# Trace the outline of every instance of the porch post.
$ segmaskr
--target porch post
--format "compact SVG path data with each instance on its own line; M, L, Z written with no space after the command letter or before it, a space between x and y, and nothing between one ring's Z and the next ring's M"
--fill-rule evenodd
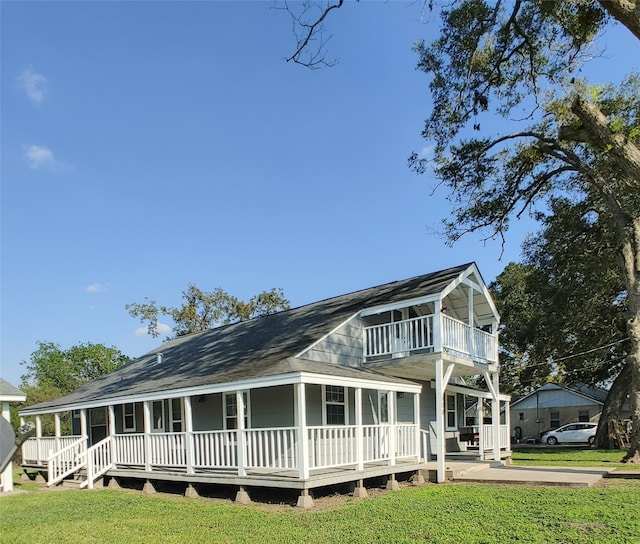
M356 414L355 412L356 434L356 458L357 460L356 471L364 471L364 448L362 416L362 389L359 387L355 389L355 406Z
M389 466L396 466L397 441L397 395L392 391L387 392L388 398L390 431L389 440Z
M438 353L443 351L443 342L442 309L442 301L439 299L435 301L434 307L435 311L433 321L433 338L434 352Z
M80 412L80 433L83 437L88 438L87 417L87 410L85 409L81 409Z
M484 415L484 399L481 397L477 397L477 416L479 424L478 429L479 452L481 460L484 460L484 421L483 423Z
M60 413L55 411L54 416L54 431L56 450L60 450L60 442L59 438L61 437L61 430Z
M116 424L115 409L114 405L108 405L107 408L108 430L108 435L113 436L116 434Z
M298 456L299 478L302 480L309 480L309 450L308 435L306 419L306 392L304 383L295 383L296 415L296 422L298 430L298 439L299 443L298 450Z
M498 396L499 394L499 373L496 372L491 375L493 385L491 393L492 393L492 423L494 438L493 449L494 457L494 461L500 461L501 458L500 453L500 401Z
M3 492L13 492L13 462L9 462L0 476L1 487ZM2 402L1 416L5 421L10 422L10 407L9 402Z
M246 444L245 421L245 409L243 391L236 391L237 421L238 445L237 457L238 469L238 476L246 476Z
M435 424L436 432L437 477L436 479L437 483L441 483L445 481L445 425L444 402L443 363L443 359L437 359L435 363L436 408L436 420Z
M186 433L185 445L187 469L187 474L194 474L194 463L193 440L193 428L192 405L192 397L187 395L184 399L185 434Z
M507 451L511 451L511 434L510 411L510 402L508 401L504 401L505 421L506 426L507 430L507 436L508 440Z
M414 393L414 423L416 428L415 432L416 450L416 458L417 462L421 462L421 429L420 406L420 397L418 393ZM425 450L424 455L425 463L427 458L427 453Z
M42 421L40 415L35 415L35 432L36 438L42 438ZM38 461L41 462L48 458L48 452L43 452L42 450L43 448L41 439L37 441L38 447Z
M151 416L150 401L143 401L143 421L144 443L145 467L146 472L151 470L151 447L150 449L151 441L150 437L151 427Z

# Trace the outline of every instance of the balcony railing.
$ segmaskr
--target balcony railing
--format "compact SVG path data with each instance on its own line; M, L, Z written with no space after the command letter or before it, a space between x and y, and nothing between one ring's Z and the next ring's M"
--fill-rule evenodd
M441 316L440 321L436 322L434 314L400 321L365 327L364 332L365 359L370 360L377 357L403 357L420 351L445 351L454 355L474 361L489 363L495 363L498 359L498 345L496 335L486 332L445 315Z

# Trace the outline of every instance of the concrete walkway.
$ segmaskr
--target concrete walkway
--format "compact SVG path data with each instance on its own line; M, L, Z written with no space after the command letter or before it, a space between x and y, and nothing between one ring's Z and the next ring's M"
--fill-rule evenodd
M487 483L518 484L577 487L591 487L608 474L610 470L590 467L581 468L577 467L531 467L508 465L500 465L474 464L465 468L462 463L448 463L452 481Z

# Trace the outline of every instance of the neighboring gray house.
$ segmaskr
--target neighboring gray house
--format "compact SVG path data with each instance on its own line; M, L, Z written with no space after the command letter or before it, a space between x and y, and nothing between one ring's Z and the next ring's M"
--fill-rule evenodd
M606 390L581 384L562 384L548 383L529 394L511 403L511 417L512 433L519 441L536 440L545 432L569 423L580 422L598 421L601 412L608 393Z
M200 483L215 483L245 486L300 488L302 505L310 500L308 489L343 482L355 482L362 494L364 478L387 475L392 484L396 473L419 472L432 462L439 481L444 481L447 447L458 451L459 427L464 425L464 395L491 400L493 420L477 429L481 437L478 456L499 458L509 454L509 422L500 420L501 403L508 403L508 397L499 394L497 329L500 316L474 263L351 293L275 314L221 327L171 340L122 368L59 399L22 409L22 418L35 418L37 436L23 445L24 466L46 470L50 485L75 472L86 472L85 485L91 487L98 477L183 481L191 488ZM490 389L478 392L454 383L469 375L484 375ZM41 437L41 416L53 413L58 437ZM73 436L60 436L60 413L72 412Z
M21 391L2 378L0 378L0 402L2 409L1 417L10 423L10 403L15 403L24 402L26 399L26 395ZM3 492L11 492L13 489L13 476L12 472L13 468L12 464L9 465L0 476L0 490Z

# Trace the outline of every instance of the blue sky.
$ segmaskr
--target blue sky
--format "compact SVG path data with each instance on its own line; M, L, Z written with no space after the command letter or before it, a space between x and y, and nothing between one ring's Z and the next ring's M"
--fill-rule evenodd
M149 298L168 305L180 304L180 293L191 281L207 291L219 287L243 299L273 287L282 287L293 306L475 260L488 283L512 260L519 260L520 243L531 224L516 224L501 261L501 245L469 237L451 249L429 232L449 210L442 191L432 196L435 180L410 173L406 165L408 154L429 148L419 135L430 106L426 77L415 70L414 40L434 37L436 29L412 1L349 3L330 20L330 54L340 59L334 68L312 71L284 62L294 45L289 18L266 2L2 2L1 8L1 85L2 267L1 376L17 385L37 341L54 341L64 348L87 341L116 346L129 356L140 356L161 341L140 333L140 323L129 316L123 306ZM613 77L620 64L632 62L629 47L638 48L625 31L610 31L605 40L611 55L591 68L598 75Z

